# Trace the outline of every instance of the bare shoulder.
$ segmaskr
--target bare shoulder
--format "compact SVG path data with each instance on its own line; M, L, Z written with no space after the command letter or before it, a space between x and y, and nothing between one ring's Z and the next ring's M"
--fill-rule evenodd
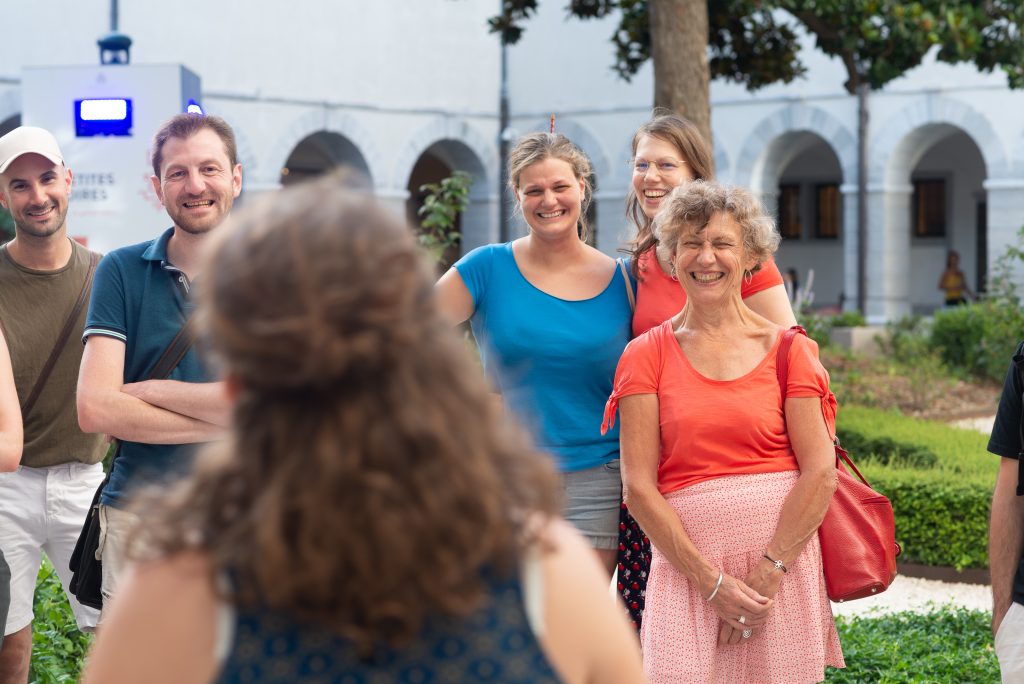
M212 580L209 561L204 554L189 552L162 559L140 563L128 569L118 591L104 611L102 621L82 681L86 683L99 682L114 684L144 681L156 684L202 682L209 681L215 671L214 648L218 603Z
M566 682L643 682L643 678L636 634L627 625L624 609L616 598L611 596L609 581L595 553L574 528L561 519L548 521L540 535L544 583L544 617L545 629L541 639L545 652Z

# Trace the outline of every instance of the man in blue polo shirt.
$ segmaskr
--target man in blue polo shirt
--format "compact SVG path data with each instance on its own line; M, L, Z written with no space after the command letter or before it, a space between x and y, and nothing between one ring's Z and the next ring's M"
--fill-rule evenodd
M217 382L194 348L189 350L167 379L145 379L191 313L190 286L197 274L201 249L211 232L224 221L241 189L242 177L232 128L219 117L182 113L163 124L153 141L153 186L174 225L154 240L112 251L98 265L83 339L86 345L82 359L77 396L79 422L84 431L109 434L122 442L100 505L102 540L99 552L103 562L102 593L108 598L114 590L123 567L126 537L138 519L124 508L140 485L163 481L188 469L194 444L209 441L221 434L229 415L222 382Z

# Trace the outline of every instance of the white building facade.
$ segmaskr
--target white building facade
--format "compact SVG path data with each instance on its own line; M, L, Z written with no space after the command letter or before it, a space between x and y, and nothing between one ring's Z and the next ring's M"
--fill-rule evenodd
M336 165L352 165L368 175L378 196L400 211L414 212L420 186L461 169L472 174L471 206L461 221L462 251L498 239L500 198L498 98L501 54L497 37L487 32L486 22L500 3L477 0L318 0L300 3L183 0L167 10L144 0L121 1L119 29L133 37L133 64L183 64L201 76L204 109L225 117L237 131L246 194L262 193ZM869 320L882 321L940 306L943 294L935 287L950 249L958 251L971 288L978 289L1024 221L1024 92L1010 91L1000 74L979 74L974 68L927 63L869 97L866 304ZM752 188L778 216L785 239L776 259L781 269L795 268L803 279L814 269L815 304L853 306L857 300L857 102L841 88L846 75L838 63L807 49L808 78L752 94L729 84L712 87L713 134L718 178ZM557 127L586 150L595 168L597 245L613 254L628 237L624 214L632 131L649 117L653 85L649 65L628 84L611 72L613 20L582 22L564 17L563 3L545 0L520 43L508 50L511 127L520 133L545 128L554 113ZM25 67L97 63L96 37L108 30L108 1L83 0L61 6L61 20L52 20L52 7L26 2L4 10L8 30L0 47L0 133L21 122L20 82Z

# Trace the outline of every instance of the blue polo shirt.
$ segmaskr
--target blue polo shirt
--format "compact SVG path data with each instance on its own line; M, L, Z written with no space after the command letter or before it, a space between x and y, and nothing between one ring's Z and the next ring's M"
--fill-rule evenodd
M125 343L124 384L144 380L182 326L194 307L188 296L190 285L186 276L167 261L167 245L173 233L172 227L155 240L121 248L107 254L97 267L83 340L96 335L112 337ZM140 485L163 481L188 471L195 445L162 445L123 441L108 483L102 495L102 504L122 507L133 490ZM209 382L215 379L193 345L170 375L170 379L188 382Z

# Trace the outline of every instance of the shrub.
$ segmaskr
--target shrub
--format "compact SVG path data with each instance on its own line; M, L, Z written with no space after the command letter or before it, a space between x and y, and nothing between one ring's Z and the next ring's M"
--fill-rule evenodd
M33 608L35 617L33 628L33 648L30 668L29 681L38 684L54 684L78 681L83 660L92 641L92 636L79 631L73 614L57 574L49 560L44 558L37 582Z
M988 566L987 543L991 496L994 477L990 480L976 476L957 477L939 470L919 470L884 466L867 463L860 470L874 488L887 496L893 504L897 539L904 549L900 561L957 568L984 568Z
M977 303L936 312L930 340L930 344L948 366L978 377L1000 382L1004 379L1010 358L1018 342L1024 339L1024 310L1007 300L996 296L983 298Z
M844 670L828 669L825 681L832 683L877 683L895 684L925 682L999 682L999 667L993 651L990 627L991 616L987 612L948 607L925 614L904 612L882 617L837 618L837 625L847 666Z
M901 560L956 568L987 567L987 532L991 494L1000 459L986 452L987 438L982 434L931 421L919 420L872 408L850 406L841 408L838 417L838 435L869 482L892 500L896 521L897 538L905 549Z
M797 317L800 325L804 327L810 337L816 341L820 347L827 347L831 345L830 333L834 327L854 327L866 325L866 321L861 313L857 311L849 311L834 315L818 315L809 310L802 310Z

